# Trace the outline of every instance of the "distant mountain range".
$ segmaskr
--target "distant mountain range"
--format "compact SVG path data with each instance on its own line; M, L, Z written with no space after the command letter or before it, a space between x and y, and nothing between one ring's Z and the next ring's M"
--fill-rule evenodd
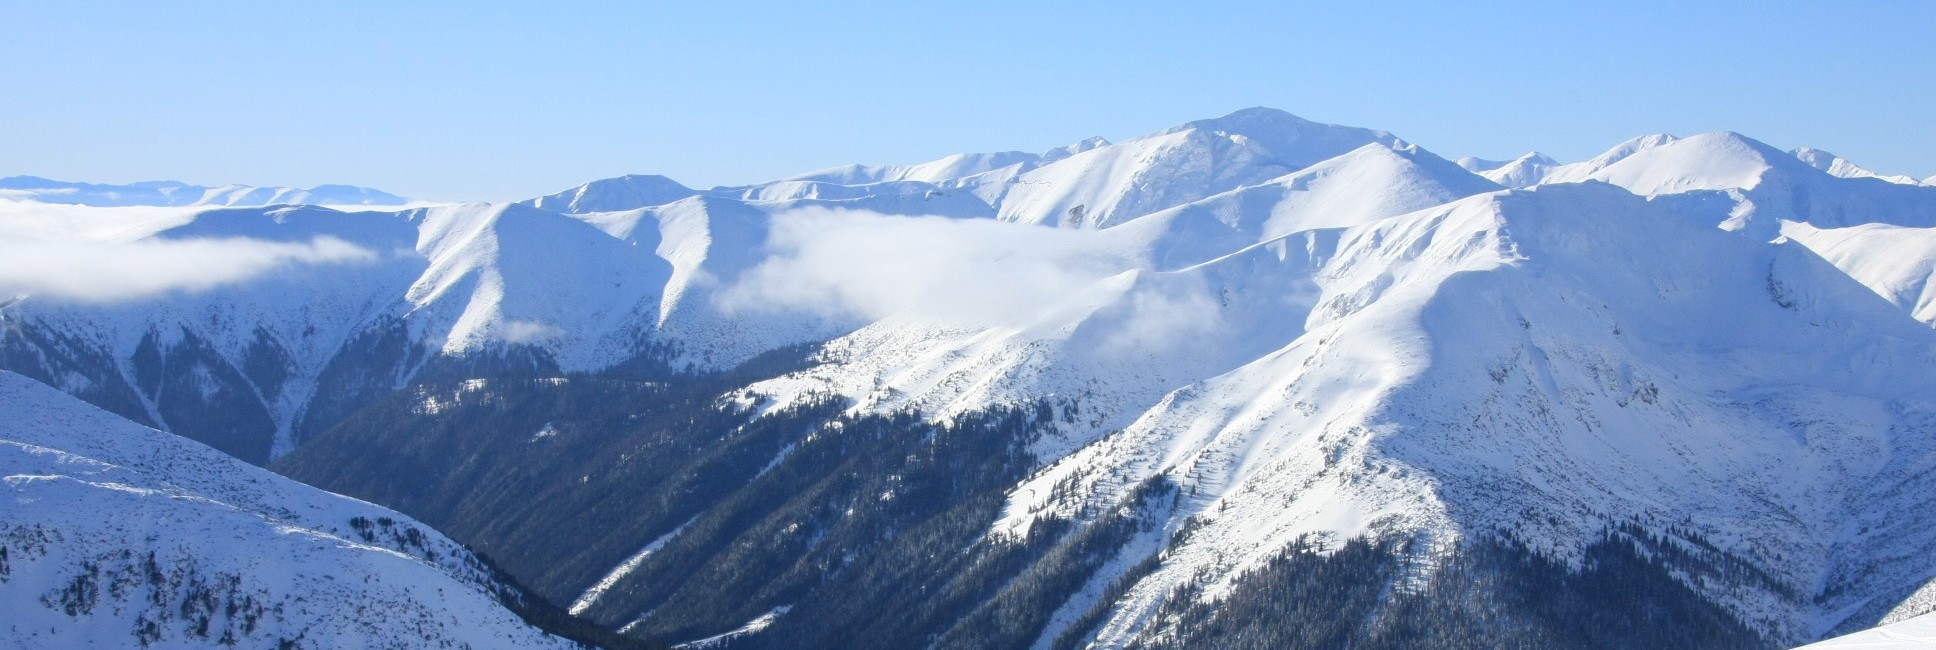
M50 203L106 207L117 206L258 206L286 204L381 206L399 206L407 203L407 199L373 189L346 185L322 185L307 189L234 185L207 187L171 181L144 182L124 185L111 185L58 181L31 176L0 177L0 198Z

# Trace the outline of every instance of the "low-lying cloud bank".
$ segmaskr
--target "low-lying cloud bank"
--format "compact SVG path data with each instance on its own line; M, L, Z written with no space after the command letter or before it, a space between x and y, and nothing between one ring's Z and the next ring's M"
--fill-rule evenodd
M1003 322L1037 311L1101 279L1142 265L1136 253L1123 250L1100 232L1028 226L993 221L881 215L873 212L814 209L776 215L767 245L768 259L744 274L720 296L720 306L729 312L804 311L832 317L871 320L892 316L908 316L965 326Z
M0 299L21 295L45 296L88 302L116 301L175 291L198 291L246 281L277 270L302 265L371 263L380 259L377 253L339 239L323 237L304 243L276 242L240 238L224 239L148 240L115 243L30 241L0 238Z

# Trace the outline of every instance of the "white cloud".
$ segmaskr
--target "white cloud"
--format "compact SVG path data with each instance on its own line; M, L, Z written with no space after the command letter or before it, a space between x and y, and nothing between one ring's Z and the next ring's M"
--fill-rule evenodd
M1124 316L1105 334L1101 343L1103 352L1119 355L1145 351L1166 350L1173 346L1188 345L1193 341L1214 340L1219 337L1222 324L1219 306L1206 287L1198 283L1171 283L1150 287L1142 287L1130 294Z
M551 324L534 321L506 320L500 323L496 333L498 339L508 343L521 344L529 344L538 343L557 338L564 334L563 330Z
M198 291L240 282L277 270L298 265L361 263L377 262L379 254L339 239L324 237L305 243L277 242L241 238L219 239L153 240L114 243L32 241L0 238L0 296L41 295L92 302L122 300L172 291Z
M765 311L803 311L844 318L876 319L894 315L914 316L959 325L991 324L1031 313L1100 279L1139 265L1137 256L1110 245L1111 239L1097 232L1029 226L992 221L882 215L870 212L811 209L776 215L768 247L771 256L722 294L719 306L730 312Z

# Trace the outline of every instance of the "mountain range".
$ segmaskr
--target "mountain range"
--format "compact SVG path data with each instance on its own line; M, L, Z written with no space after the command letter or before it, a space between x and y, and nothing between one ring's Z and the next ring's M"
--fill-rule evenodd
M1799 644L1936 611L1936 513L1925 506L1936 472L1936 185L1872 172L1818 149L1780 150L1735 132L1635 137L1588 161L1446 159L1384 131L1320 124L1271 109L1249 109L1111 144L1097 137L1043 153L959 154L924 164L838 167L753 186L692 189L659 175L611 178L521 202L349 211L299 204L129 212L104 241L342 243L366 254L336 261L280 264L240 280L112 300L26 291L0 299L0 366L132 421L89 428L132 437L167 430L313 485L394 508L486 554L538 598L634 638L715 647L1145 647L1428 646L1772 647ZM212 204L88 187L58 196L97 206ZM212 463L179 471L229 476L262 470ZM338 202L321 189L277 203ZM126 466L70 443L63 453Z
M157 181L118 185L59 181L31 176L0 177L0 198L58 204L97 206L260 206L282 204L316 204L350 206L399 206L408 203L404 198L369 188L345 185L322 185L307 189L234 185L212 187L192 185L175 181Z

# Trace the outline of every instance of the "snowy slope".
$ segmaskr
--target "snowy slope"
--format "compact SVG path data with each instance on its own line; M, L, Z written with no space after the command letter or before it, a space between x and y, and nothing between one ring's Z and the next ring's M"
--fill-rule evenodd
M585 222L523 205L471 204L414 211L403 216L417 228L416 252L430 262L428 268L405 292L413 325L445 355L460 356L498 345L528 345L544 349L563 369L595 368L633 353L656 314L660 296L672 269L649 251L614 238Z
M1936 647L1936 613L1918 617L1806 645L1801 648L1813 650L1912 650Z
M496 599L508 592L472 554L436 532L388 510L300 485L190 441L133 424L13 373L0 373L0 401L9 416L0 420L0 459L6 495L0 498L0 604L8 613L0 627L0 643L15 647L168 647L267 646L286 641L297 647L577 647L526 625Z
M1866 224L1843 228L1819 229L1803 223L1791 223L1784 226L1783 234L1812 250L1920 321L1936 325L1936 228L1913 228L1883 224Z
M308 189L235 185L208 187L169 181L144 182L125 185L111 185L58 181L30 176L0 177L0 198L103 207L126 206L258 206L284 204L396 206L406 204L406 199L373 189L346 185L323 185Z

